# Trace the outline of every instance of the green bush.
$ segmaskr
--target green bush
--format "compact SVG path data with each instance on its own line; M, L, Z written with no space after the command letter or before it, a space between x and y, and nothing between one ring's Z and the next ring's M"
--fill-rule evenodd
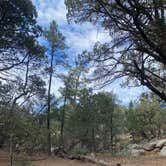
M75 146L72 151L73 154L76 155L85 155L89 152L87 148L84 147L83 149L83 147Z
M121 142L121 146L120 144L121 148L120 152L117 153L117 155L124 156L130 156L131 153L129 147L129 143L127 142Z

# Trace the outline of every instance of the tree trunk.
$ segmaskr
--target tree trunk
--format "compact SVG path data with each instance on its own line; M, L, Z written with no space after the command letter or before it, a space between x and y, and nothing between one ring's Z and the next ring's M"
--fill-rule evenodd
M114 123L113 125L113 120L114 116L113 118L114 114L114 111L115 107L114 104L110 113L110 142L111 152L113 153L114 152L113 145L113 140L114 136L113 133L113 129Z
M66 102L67 100L67 86L65 90L64 103L62 111L61 127L61 130L59 144L59 151L62 151L63 153L64 149L64 131L65 117Z
M112 117L111 115L111 120L110 133L110 141L111 151L113 154L113 125L112 127L113 123Z
M10 139L10 166L13 166L13 136L11 134Z
M96 143L95 134L95 130L93 126L92 133L92 142L93 148L93 152L96 153Z
M9 114L10 118L9 116L10 121L9 125L11 130L10 133L10 153L9 151L10 155L9 153L10 157L10 166L13 166L13 130L15 127L13 126L15 126L13 122L13 112L15 108L15 105L17 101L17 98L15 98L11 106Z
M51 140L50 125L50 116L51 102L51 87L52 81L53 67L53 62L54 58L53 60L54 54L53 49L52 49L51 53L51 57L50 72L49 70L50 74L49 78L48 93L48 101L47 105L48 103L47 114L47 144L48 148L47 146L47 150L49 157L51 154Z
M107 144L108 138L107 140L108 136L107 138L108 133L107 128L106 130L107 126L104 126L104 127L103 131L104 129L102 140L103 138L103 150L107 150L108 148L108 142Z

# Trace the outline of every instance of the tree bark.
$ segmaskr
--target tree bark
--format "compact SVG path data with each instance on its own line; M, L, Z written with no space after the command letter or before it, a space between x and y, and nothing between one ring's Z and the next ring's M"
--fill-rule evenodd
M65 90L64 103L62 111L61 127L61 133L59 143L60 141L59 146L59 151L62 151L63 153L64 149L64 131L65 117L66 102L67 100L67 84Z
M47 147L48 145L47 150L49 157L51 154L51 140L50 125L50 118L51 102L51 88L52 80L53 68L54 52L52 47L51 56L51 62L49 71L50 73L49 78L48 93L48 100L47 107L48 105L47 112Z

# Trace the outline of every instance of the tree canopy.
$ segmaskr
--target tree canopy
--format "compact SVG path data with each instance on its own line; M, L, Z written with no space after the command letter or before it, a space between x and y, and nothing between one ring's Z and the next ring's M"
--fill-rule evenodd
M42 31L41 27L38 25L36 20L37 18L37 12L35 7L30 0L11 0L9 1L3 0L1 1L0 2L0 65L1 63L0 72L2 73L12 69L17 66L23 63L26 59L28 54L40 56L42 56L44 52L43 48L41 47L36 39L36 37L40 36Z
M137 1L133 0L110 0L112 1L104 0L95 0L91 1L83 0L78 1L70 0L65 1L68 10L68 14L67 14L69 21L74 20L77 22L83 22L88 21L92 22L98 26L103 27L108 30L111 37L111 41L107 43L103 44L97 43L94 48L94 50L90 57L88 56L89 59L97 62L97 75L100 80L104 80L103 84L109 84L113 80L117 78L126 76L127 83L133 82L137 85L144 85L159 96L162 100L166 101L165 84L166 86L165 71L166 57L165 53L166 47L166 17L165 13L166 7L166 2L163 0L147 0L149 1L141 0Z

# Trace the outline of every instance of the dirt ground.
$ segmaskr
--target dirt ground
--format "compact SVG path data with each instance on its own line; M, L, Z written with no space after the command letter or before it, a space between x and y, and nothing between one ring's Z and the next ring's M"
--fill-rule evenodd
M121 163L122 166L166 166L166 158L154 157L143 156L141 157L134 157L127 158L113 157L109 158L107 157L103 158L103 157L101 158L110 163L110 166L113 166L118 163ZM35 162L35 165L38 166L96 166L96 165L88 163L84 163L80 161L75 161L63 159L55 158L54 159L50 159L43 161Z
M89 163L85 163L80 161L72 160L58 158L54 157L56 158L51 158L46 160L34 162L35 164L35 166L96 166L94 165Z
M43 156L41 156L34 159L38 161L33 161L33 164L36 166L96 166L94 165L89 163L85 163L80 161L72 160L64 159L56 157L53 157L47 158L42 155ZM0 166L9 166L9 156L8 152L7 152L0 150ZM17 166L16 164L15 166Z
M100 159L104 160L110 163L110 166L114 165L118 163L121 163L122 166L166 166L166 157L162 157L164 158L154 155L149 155L138 157L113 157L108 154L103 154L105 155L98 155L97 158ZM42 159L38 161L34 161L33 164L36 166L96 166L96 165L89 163L85 163L80 161L64 159L55 157L50 157L52 158ZM4 152L0 151L0 166L8 166L9 164L9 157L7 152Z
M112 157L108 154L109 155L104 154L106 155L101 155L97 158L107 161L109 164L110 162L110 166L115 165L118 163L121 163L122 166L166 166L166 157L160 157L157 155L151 154L143 156L137 157Z

